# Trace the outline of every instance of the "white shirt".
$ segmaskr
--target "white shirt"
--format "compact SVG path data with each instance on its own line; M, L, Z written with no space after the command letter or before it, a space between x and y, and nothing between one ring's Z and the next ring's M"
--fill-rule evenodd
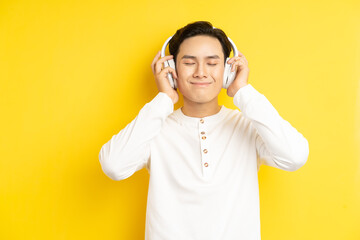
M238 90L233 99L234 103L241 111L229 109L223 106L217 114L202 118L189 117L183 114L180 108L175 111L172 101L167 94L161 92L141 109L137 117L103 146L100 151L99 158L102 169L107 176L114 180L121 180L130 177L134 172L146 167L150 175L147 204L145 234L145 240L260 240L260 221L258 171L261 164L267 165L288 171L295 171L306 163L309 152L308 141L282 117L265 97L249 84Z

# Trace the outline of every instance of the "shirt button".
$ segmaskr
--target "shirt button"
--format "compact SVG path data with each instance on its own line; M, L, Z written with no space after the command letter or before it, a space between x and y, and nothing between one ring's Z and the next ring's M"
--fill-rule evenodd
M203 166L208 167L208 163L207 162L203 164L205 165Z
M205 154L209 152L207 151L209 150L205 149L203 151Z
M204 120L202 119L200 119L200 123L204 123Z
M200 133L203 135L206 133L203 131Z
M202 136L202 139L205 140L206 138L206 136Z

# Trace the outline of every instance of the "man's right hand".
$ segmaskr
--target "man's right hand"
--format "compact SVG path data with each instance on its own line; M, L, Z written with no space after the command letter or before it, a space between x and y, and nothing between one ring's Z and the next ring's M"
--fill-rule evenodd
M169 66L162 69L164 61L168 60L173 58L173 55L169 55L159 59L161 55L161 51L159 51L155 57L151 65L152 70L154 75L159 92L163 92L167 94L172 100L174 104L179 100L179 96L176 90L172 88L167 77L167 73L172 73L172 75L175 81L177 79L177 75L175 69L174 69Z

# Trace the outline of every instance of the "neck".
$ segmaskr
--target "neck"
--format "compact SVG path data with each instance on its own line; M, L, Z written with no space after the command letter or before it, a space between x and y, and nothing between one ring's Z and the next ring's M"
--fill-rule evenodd
M181 109L184 115L191 117L203 118L204 117L210 116L216 114L220 111L221 107L221 106L218 105L218 100L217 98L213 100L213 101L205 103L195 103L184 99L184 105Z

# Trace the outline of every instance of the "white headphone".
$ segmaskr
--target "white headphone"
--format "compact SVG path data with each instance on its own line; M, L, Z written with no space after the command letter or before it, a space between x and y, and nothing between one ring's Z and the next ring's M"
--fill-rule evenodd
M227 89L234 80L235 79L236 71L232 72L231 71L232 64L228 64L227 62L230 58L228 57L225 62L225 66L223 78L223 88ZM177 88L177 84L176 79L174 82L174 80L171 73L168 73L167 76L168 79L170 84L174 89ZM174 59L172 59L164 61L164 67L168 67L169 66L175 70L176 70L175 65ZM165 55L165 50L169 42L173 36L170 36L165 42L161 50L161 58L166 56ZM236 46L232 40L228 37L233 49L233 54L234 56L238 56L238 51ZM212 28L215 29L215 27Z

